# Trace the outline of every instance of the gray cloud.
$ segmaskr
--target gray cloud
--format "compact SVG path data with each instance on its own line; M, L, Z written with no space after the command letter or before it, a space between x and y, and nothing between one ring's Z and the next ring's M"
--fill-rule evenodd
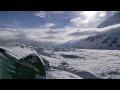
M70 27L66 27L64 28L53 29L47 28L28 29L18 28L20 29L10 28L0 28L0 40L8 42L14 42L12 41L17 42L31 43L35 43L39 45L39 44L44 43L64 43L70 40L73 40L78 39L82 37L83 37L83 33L84 35L89 34L85 32L89 30L78 29ZM78 33L79 35L79 36L77 35ZM71 37L72 36L74 37Z
M69 34L69 36L73 36L76 37L84 35L90 35L98 33L95 31L93 32L87 31L85 32L76 32Z
M52 36L48 36L46 37L42 37L40 38L47 39L52 39L50 40L55 39L57 38L53 36Z
M0 28L0 39L1 43L0 44L5 43L13 43L11 42L22 43L29 44L31 43L37 45L49 44L64 43L71 40L77 40L79 39L88 37L92 35L102 34L102 35L119 34L120 34L120 24L116 24L118 25L115 25L104 28L98 29L100 28L81 28L69 27L69 26L67 27L55 29L45 28L29 29L17 28L19 29L11 28Z
M104 28L98 29L100 28L89 28L85 29L77 30L76 31L69 34L68 36L70 36L75 37L80 39L83 35L84 37L82 38L91 36L96 35L107 35L120 34L120 24L116 24L116 25L109 26Z
M64 30L60 29L62 30L58 29L51 29L53 30L49 30L45 32L47 34L51 34L55 35L56 34L65 33L67 31L65 30Z
M21 42L34 42L39 43L43 42L46 43L50 42L48 43L53 42L62 42L62 39L64 43L63 37L64 39L65 35L63 34L58 33L61 31L57 30L54 31L49 28L32 29L22 29L8 28L0 28L0 40L3 40L8 42L9 41L13 41L18 42L16 41ZM54 33L52 36L51 33Z

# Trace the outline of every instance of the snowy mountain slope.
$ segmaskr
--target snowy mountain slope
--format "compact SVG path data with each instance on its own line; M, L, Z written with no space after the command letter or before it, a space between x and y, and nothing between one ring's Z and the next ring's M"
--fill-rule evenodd
M96 30L99 32L97 34L93 36L89 36L89 37L78 41L78 42L71 47L75 48L79 48L90 49L109 49L116 50L120 50L120 24L115 24L117 25L114 25L103 28Z
M109 49L116 50L120 50L120 35L111 35L113 36L109 35L105 35L107 36L99 36L101 37L97 36L89 37L86 39L80 41L73 45L72 47L77 48L92 49Z
M56 48L66 48L70 47L76 43L78 41L76 40L70 40L70 41L60 44L54 45L51 47Z
M98 26L97 28L101 28L113 25L118 24L120 23L120 12L119 12L114 15L110 17Z

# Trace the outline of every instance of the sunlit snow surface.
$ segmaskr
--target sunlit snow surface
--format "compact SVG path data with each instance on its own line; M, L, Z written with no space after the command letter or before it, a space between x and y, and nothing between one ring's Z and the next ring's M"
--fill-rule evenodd
M74 50L64 50L62 51L44 50L45 55L40 55L42 56L48 60L51 68L51 71L49 72L47 72L47 79L120 79L120 51L118 50L99 50L81 49L78 49ZM20 57L23 57L31 53L38 53L34 50L32 50L28 48L14 47L7 47L6 49L12 52ZM38 78L39 80L39 77Z
M55 53L50 57L46 56L43 56L50 62L50 66L55 69L58 70L62 70L68 72L69 72L78 76L81 78L86 79L120 79L120 51L118 50L98 50L82 49L77 49L74 51L56 51L51 53Z

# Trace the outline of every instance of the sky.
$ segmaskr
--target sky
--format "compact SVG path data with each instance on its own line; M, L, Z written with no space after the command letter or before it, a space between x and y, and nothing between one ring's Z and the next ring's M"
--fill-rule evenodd
M0 11L0 40L5 41L22 41L26 42L27 41L39 42L52 43L50 42L60 43L64 43L71 40L77 40L88 35L94 33L92 32L96 32L96 27L105 20L116 13L118 12L116 11Z
M70 27L89 28L94 28L96 27L102 22L109 17L117 12L118 11L0 11L0 27L3 28L7 28L5 27L12 28L21 28L19 27L26 28L39 28L43 27L56 28L62 28L70 26Z

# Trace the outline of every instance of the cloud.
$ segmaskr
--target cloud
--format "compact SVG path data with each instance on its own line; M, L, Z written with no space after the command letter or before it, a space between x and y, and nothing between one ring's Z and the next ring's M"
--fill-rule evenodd
M64 11L38 11L36 12L35 12L34 16L37 16L42 18L47 17L49 17L51 15L55 15L64 13Z
M87 28L95 28L107 18L116 13L118 11L90 11L92 13L88 13L90 12L88 11L38 11L34 13L34 16L37 16L44 19L46 21L53 22L57 22L58 26L59 25L61 24L57 21L62 20L59 22L66 20L65 23L67 23L76 27Z
M4 31L0 32L0 39L11 40L12 39L16 39L16 37L17 33L14 33L10 31Z
M98 33L95 31L89 31L89 29L86 31L82 32L78 31L80 32L74 32L68 35L70 36L79 37L83 35L90 35Z
M0 40L8 41L12 41L10 40L17 42L17 41L19 42L23 42L27 43L32 42L40 44L41 42L44 43L42 42L46 43L50 43L55 42L53 43L57 42L55 43L63 42L65 41L64 38L66 35L63 33L57 33L57 30L56 28L55 32L56 30L56 33L55 33L51 35L51 33L49 33L53 30L49 28L44 28L26 29L18 28L20 29L16 28L18 29L12 28L0 28ZM60 32L59 29L58 32Z
M53 44L58 43L63 43L72 39L72 37L68 37L69 33L73 32L74 29L72 28L60 28L56 29L44 28L36 28L30 29L16 28L17 29L13 28L0 28L0 42L1 40L5 42L5 41L8 42L17 42L32 43L36 43L38 45L44 43L55 43ZM72 31L69 31L70 30Z
M14 25L18 26L22 23L20 21L14 20L13 19L13 24L16 24Z
M80 17L76 17L78 18L74 18L70 20L71 23L77 27L83 26L83 24L85 28L87 26L85 25L89 23L89 20L88 19L84 19L84 20Z
M16 27L16 26L12 24L2 23L0 24L1 26L10 27Z
M116 24L116 25L109 26L104 28L98 29L96 30L100 33L98 34L109 35L119 34L120 36L120 24Z
M42 17L40 18L46 17L46 12L44 11L38 11L40 12L35 12L34 16L35 16Z
M58 23L59 26L59 24L58 20L64 20L62 21L67 20L65 21L69 20L68 21L67 23L71 23L69 24L72 25L76 27L87 28L95 28L107 18L111 16L117 12L118 11L90 11L91 13L90 15L89 11L38 11L34 13L34 16L38 16L38 17L42 18L47 21L54 22L53 20L56 20L54 21Z
M110 11L111 13L111 15L113 15L118 12L120 11Z
M21 22L16 20L12 20L14 21L11 21L11 23L1 23L0 25L6 27L14 28L18 28L21 27Z
M81 38L83 36L83 32L85 36L87 34L88 36L88 33L84 33L90 30L88 30L78 29L70 27L66 27L64 28L52 29L48 28L44 28L30 29L24 29L20 28L22 29L4 28L0 28L0 40L4 40L9 41L7 40L11 41L11 40L16 42L19 41L17 42L32 43L30 42L34 43L33 42L38 44L38 45L44 42L45 43L62 43L66 42L70 40L73 40ZM75 34L75 33L79 33L79 36Z
M108 18L114 14L118 12L116 11L94 11L94 14L89 15L85 15L90 13L88 11L86 14L86 11L74 11L72 12L74 16L74 18L71 18L70 21L71 24L77 27L86 28L95 28L101 23Z
M74 13L76 13L76 17L71 19L70 20L71 24L77 27L86 28L94 28L98 26L96 25L99 25L102 20L103 19L100 19L95 16L93 18L89 18L86 16L84 11L79 11L81 12L77 11Z
M54 36L45 36L47 37L42 37L40 38L47 39L52 39L50 40L57 38Z
M49 28L57 25L54 23L47 23L44 25L40 27L47 28Z
M6 43L10 42L8 43L16 42L28 44L34 44L40 46L38 45L42 45L57 44L64 43L71 40L77 40L88 37L92 35L96 35L100 34L104 35L119 34L120 34L120 24L116 24L118 25L109 26L104 28L98 29L100 28L80 28L72 27L66 26L68 27L54 29L48 28L35 28L31 29L17 28L0 28L0 42L1 42L0 44L2 44L2 42L8 42Z
M63 30L51 29L53 30L46 31L46 34L54 34L52 35L60 33L65 33L67 31Z
M88 28L84 29L86 28L80 29L70 33L69 36L75 37L78 38L79 37L80 39L80 37L85 35L86 36L99 35L97 34L108 35L114 35L119 34L120 36L120 24L118 24L110 26L103 28L98 29L100 28Z
M55 14L56 15L57 14L61 14L65 12L66 11L48 11L48 13Z
M77 30L70 32L72 33L69 33L68 37L70 37L74 39L75 40L77 40L89 37L90 36L97 35L95 34L99 33L97 30L97 28L82 28Z
M100 11L99 14L100 12L99 17L105 17L107 13L105 12L107 11Z

